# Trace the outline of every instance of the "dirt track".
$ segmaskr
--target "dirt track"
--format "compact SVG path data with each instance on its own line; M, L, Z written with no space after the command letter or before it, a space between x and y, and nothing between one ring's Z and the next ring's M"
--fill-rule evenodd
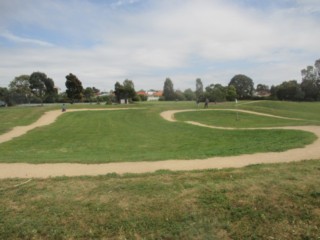
M0 178L43 178L61 176L83 176L81 175L93 176L116 172L120 174L127 173L138 173L151 172L162 169L177 170L188 170L235 167L241 167L253 164L288 162L315 159L320 159L320 126L296 126L292 127L264 128L265 129L290 129L308 131L313 133L317 136L317 140L311 144L303 148L293 149L284 152L276 153L273 152L267 153L247 154L238 156L226 157L216 157L205 159L183 160L171 160L151 162L133 162L117 163L95 164L72 164L68 163L58 164L37 164L15 163L4 163L0 164ZM53 123L61 114L67 114L60 111L51 111L46 113L36 122L26 127L17 127L7 133L0 136L0 144L11 139L22 135L34 128L39 127ZM168 121L175 122L174 114L178 112L187 111L195 111L193 110L179 110L177 111L170 111L162 112L161 116ZM276 116L247 111L244 111L248 113L271 117L283 118ZM191 124L195 124L202 127L218 128L193 122L187 122ZM76 111L99 110L103 109L83 109L79 110L68 110L68 112ZM119 109L109 109L112 110L125 110L123 108ZM223 128L230 131L233 128Z

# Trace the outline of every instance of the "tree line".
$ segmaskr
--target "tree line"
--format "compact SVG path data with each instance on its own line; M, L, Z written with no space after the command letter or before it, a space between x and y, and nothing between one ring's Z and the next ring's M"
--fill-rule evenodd
M8 88L0 88L0 100L5 101L8 105L12 105L28 103L45 103L64 102L68 101L73 102L78 99L82 99L84 91L81 82L76 76L71 73L66 76L66 92L58 95L58 89L55 85L53 80L46 75L45 73L41 72L34 72L30 75L21 75L14 78L10 83Z
M133 81L127 79L121 84L116 82L114 91L111 92L103 96L101 96L100 90L94 87L90 87L84 88L81 81L79 80L77 76L71 73L67 75L65 83L66 91L59 94L58 88L55 85L54 81L42 72L34 72L30 75L21 75L16 77L12 80L7 88L0 87L0 100L10 106L19 104L36 103L64 103L68 102L72 103L79 102L90 102L94 101L97 102L104 101L108 103L119 102L124 98L126 102L131 101L138 100L136 94Z
M175 90L171 78L165 78L163 89L163 95L159 100L170 101L178 100L183 101L193 101L202 102L207 99L212 102L234 101L236 99L242 100L247 99L269 99L280 100L303 101L320 101L320 59L317 59L313 66L309 66L301 70L302 80L299 84L297 80L285 81L278 85L268 86L263 84L259 84L254 89L254 81L249 77L242 74L237 74L232 78L227 86L223 86L220 84L211 84L204 87L201 78L195 79L195 91L190 88L183 91ZM79 102L84 101L88 102L95 101L99 102L104 101L108 103L115 102L119 103L123 100L126 103L133 101L143 101L148 100L146 96L137 94L135 90L133 81L126 79L123 83L115 82L114 89L110 93L103 96L100 95L100 90L94 87L83 88L82 83L75 75L71 73L67 75L65 84L66 88L65 92L59 93L52 79L42 72L34 72L30 75L21 75L16 77L12 80L7 88L0 87L0 101L3 101L10 105L29 103Z
M196 79L195 87L195 91L188 89L183 92L178 90L174 90L172 81L169 77L165 81L163 91L163 100L193 100L202 102L206 99L212 102L233 101L236 99L242 100L257 99L284 100L295 101L320 101L320 59L315 61L314 66L308 66L304 69L301 70L302 80L299 84L297 80L285 81L278 85L274 85L270 86L259 83L255 89L253 79L245 75L241 74L236 75L232 78L227 86L223 86L220 84L211 84L204 88L204 87L200 78Z
M285 81L279 85L271 87L270 91L272 97L280 100L304 101L320 101L320 59L315 61L314 66L308 66L304 69L301 70L302 80L301 84L295 80Z

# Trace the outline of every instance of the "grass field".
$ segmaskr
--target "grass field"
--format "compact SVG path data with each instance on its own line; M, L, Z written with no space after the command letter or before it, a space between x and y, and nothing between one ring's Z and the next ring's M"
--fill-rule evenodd
M298 163L267 165L257 165L239 169L232 169L186 172L175 172L161 171L151 174L117 176L113 174L99 177L56 178L43 180L35 179L23 185L16 186L26 181L16 179L0 180L0 239L170 239L320 239L320 161L307 161Z
M239 109L245 109L265 113L276 115L293 118L300 118L305 119L309 121L313 121L319 125L320 117L319 108L320 110L320 102L292 102L270 101L258 101L253 103L247 104L239 104Z
M28 125L32 123L38 119L44 112L49 110L52 108L48 107L31 107L33 108L27 107L12 107L8 108L0 108L1 123L0 126L0 134L4 133L16 126L23 126Z
M210 129L191 125L180 122L173 123L166 121L160 117L160 112L169 109L176 109L195 108L194 103L183 103L176 103L142 104L134 105L142 108L122 111L75 112L64 114L54 124L33 130L23 136L0 145L0 162L16 162L49 163L66 162L89 163L119 162L128 161L149 161L173 159L183 159L206 158L216 156L231 156L248 153L267 152L271 151L275 152L304 146L314 141L315 137L312 133L292 130L250 130L246 131L240 130L229 131ZM240 121L236 121L235 114L215 111L196 111L198 112L182 113L177 115L179 120L180 115L184 116L183 120L203 120L227 126L241 124L245 127L252 126L277 126L292 125L293 121L256 116L240 113ZM30 108L29 118L39 113L39 108ZM301 120L300 125L309 123ZM211 107L221 107L224 105L215 105ZM229 107L233 104L227 104L223 107ZM84 107L80 105L75 107Z
M292 120L270 117L253 115L248 113L223 110L214 112L205 110L207 111L187 112L177 113L175 116L177 120L184 121L193 121L209 125L222 127L243 128L252 128L271 127L290 126L313 125L320 125L320 120L319 122L307 120Z
M108 175L95 177L64 177L44 179L0 179L0 239L320 239L320 160L311 160L293 163L254 165L238 169L232 169L180 172L161 171L145 174ZM272 126L295 125L295 121L240 114L240 121L236 121L235 114L222 111L197 111L190 115L183 113L177 115L179 122L171 123L160 118L159 113L165 110L195 108L194 103L160 103L141 103L133 107L142 107L136 110L101 112L78 112L65 114L52 125L34 130L23 136L9 142L0 144L0 158L2 162L48 162L92 162L153 160L172 158L197 158L215 155L236 155L242 152L275 151L304 145L314 140L314 134L299 131L269 130L238 130L234 131L212 130L187 124L181 120L200 120L208 124L240 127L253 126ZM265 102L239 104L237 108L296 118L302 118L307 121L298 121L302 125L317 124L320 119L320 103ZM14 126L24 124L30 124L44 112L55 107L14 108L0 109L0 114L3 126L0 131L5 132ZM210 105L210 108L236 108L233 103ZM95 105L75 105L74 108L93 107L107 107ZM230 148L230 143L239 144Z

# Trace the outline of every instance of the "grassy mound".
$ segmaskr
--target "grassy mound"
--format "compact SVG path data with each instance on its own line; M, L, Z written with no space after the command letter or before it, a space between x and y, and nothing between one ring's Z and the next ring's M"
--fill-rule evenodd
M0 162L17 162L48 163L67 162L90 163L118 162L129 161L149 161L173 159L185 159L206 158L216 156L231 156L248 153L284 151L288 149L302 147L314 141L315 137L312 133L289 130L239 130L229 131L210 129L191 125L181 122L171 123L161 118L159 113L165 109L169 109L173 107L180 109L193 106L189 103L176 103L175 105L167 104L142 105L146 108L121 111L95 111L75 112L64 114L52 125L35 129L27 134L0 145ZM274 126L274 119L268 118L263 118L264 124L269 123ZM228 124L228 116L221 115L220 121ZM186 118L191 119L197 116L198 112L191 112ZM213 111L202 112L209 118ZM260 117L254 116L250 122L255 122ZM290 120L283 120L282 124L290 124Z

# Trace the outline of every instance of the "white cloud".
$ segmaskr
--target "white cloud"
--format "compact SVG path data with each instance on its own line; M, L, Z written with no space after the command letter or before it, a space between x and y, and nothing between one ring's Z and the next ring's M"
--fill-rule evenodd
M116 0L115 2L111 3L111 7L113 8L120 7L124 5L133 4L138 2L141 0Z
M20 37L13 34L9 32L3 32L5 33L1 33L0 35L8 40L12 41L16 43L29 44L38 45L44 47L53 47L54 45L48 42L35 39L29 38Z
M227 84L233 75L240 73L248 74L256 83L278 84L286 80L300 77L300 69L319 58L318 41L320 37L319 18L318 14L309 14L311 8L313 13L319 8L315 1L287 0L289 7L271 7L266 10L256 5L249 8L238 5L236 1L211 1L207 0L195 1L188 0L162 1L145 1L125 0L113 1L117 6L104 3L100 5L92 1L31 1L38 6L34 8L29 2L12 0L12 6L4 9L14 11L18 15L8 14L0 19L0 29L9 29L1 36L18 44L19 48L9 48L0 40L0 83L11 81L16 75L41 71L45 72L63 89L66 76L70 72L76 74L85 85L106 89L113 88L115 82L128 78L133 80L138 88L161 88L166 77L171 77L176 87L182 89L190 87L194 88L193 83L197 77L205 79L209 86L210 82ZM29 33L19 34L20 29L33 29ZM130 9L136 4L143 5L138 9ZM31 45L39 45L43 48L37 48ZM33 33L38 29L37 35Z
M301 10L306 12L307 13L315 13L320 12L320 5L318 0L296 0L297 4L297 8L301 9Z

